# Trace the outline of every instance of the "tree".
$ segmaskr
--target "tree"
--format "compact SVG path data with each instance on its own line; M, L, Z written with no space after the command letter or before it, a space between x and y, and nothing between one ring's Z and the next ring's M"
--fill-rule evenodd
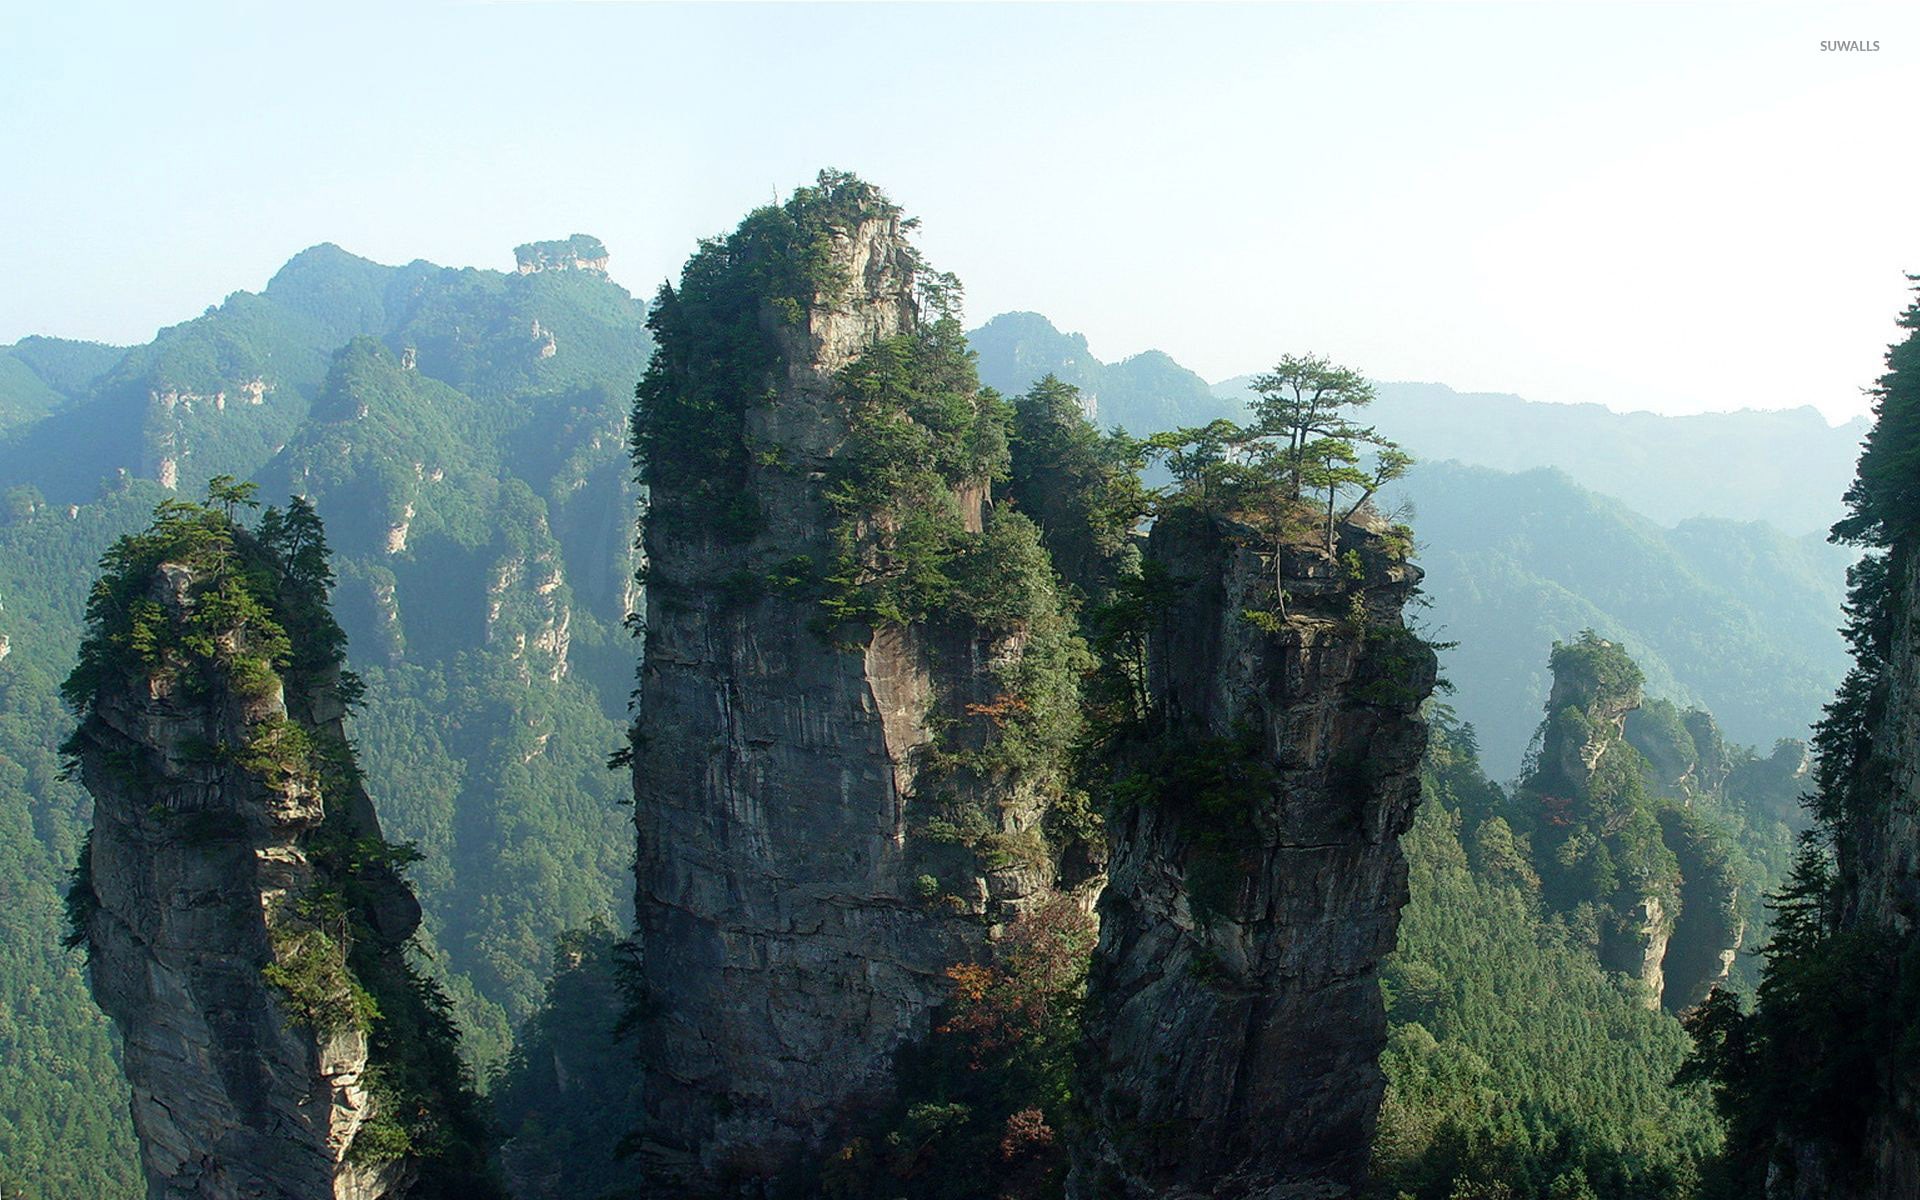
M229 474L221 474L209 480L207 486L207 503L209 507L219 506L229 521L234 520L236 509L240 507L257 508L259 503L254 498L259 486L252 482L241 482Z
M1292 499L1299 500L1310 482L1306 473L1327 441L1382 444L1370 427L1357 426L1348 414L1373 402L1374 386L1354 369L1335 365L1321 355L1288 355L1284 356L1270 372L1257 376L1252 385L1255 396L1252 407L1257 419L1255 428L1264 436L1286 439L1281 461Z
M1244 426L1225 419L1155 435L1145 445L1150 455L1163 458L1178 484L1181 499L1216 512L1232 513L1261 527L1277 550L1319 524L1329 553L1335 549L1338 524L1351 520L1384 485L1403 476L1414 461L1396 444L1352 419L1352 412L1373 400L1373 386L1356 371L1331 364L1323 356L1288 356L1255 380L1254 423ZM1341 514L1340 497L1357 492L1357 497Z
M1039 523L1058 572L1084 600L1101 598L1123 572L1137 527L1151 509L1150 494L1138 479L1147 447L1118 428L1103 436L1083 413L1078 389L1049 374L1013 402L1009 492L1020 508Z

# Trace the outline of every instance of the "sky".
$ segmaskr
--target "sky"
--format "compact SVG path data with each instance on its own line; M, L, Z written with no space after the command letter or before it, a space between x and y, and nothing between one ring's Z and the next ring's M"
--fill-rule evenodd
M675 273L695 244L831 166L859 172L920 218L926 257L965 281L970 323L1007 310L1039 310L1109 361L1157 347L1212 380L1259 369L1290 352L1320 352L1375 377L1672 413L1812 404L1836 422L1862 413L1920 260L1920 154L1913 154L1912 81L1920 76L1920 5L988 4L332 3L107 5L0 0L0 228L0 345L32 332L132 344L268 278L295 251L328 240L372 259L510 268L515 243L587 231L609 244L612 276L640 295ZM1821 51L1821 40L1879 42L1878 52Z

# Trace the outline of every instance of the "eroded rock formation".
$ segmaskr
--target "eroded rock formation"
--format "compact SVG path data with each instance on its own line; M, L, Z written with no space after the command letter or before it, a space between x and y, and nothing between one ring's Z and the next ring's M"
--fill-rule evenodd
M824 188L750 217L735 237L696 256L676 306L655 324L660 346L642 398L654 388L648 483L645 649L634 756L638 835L637 924L643 959L645 1126L640 1159L646 1178L675 1195L761 1195L892 1093L895 1051L929 1032L930 1013L950 995L949 966L991 958L995 928L1054 891L1060 869L1043 831L1046 797L1027 784L934 765L971 747L1001 694L1006 668L1027 653L1029 626L995 629L958 613L932 620L824 619L818 588L844 537L876 535L883 553L902 514L868 515L838 527L828 490L845 482L851 418L841 373L875 345L923 330L919 289L925 278L896 209L858 180ZM988 479L949 479L932 498L974 534L986 525ZM777 283L797 249L813 272L787 293ZM741 374L710 356L723 329L737 361L757 363ZM722 410L677 427L696 400Z
M1665 700L1645 701L1640 671L1623 648L1588 631L1572 642L1556 645L1551 659L1554 676L1536 762L1521 788L1541 814L1534 848L1550 881L1548 902L1563 911L1592 911L1597 921L1601 964L1641 982L1647 1006L1683 1011L1701 1000L1728 975L1745 935L1743 887L1722 830L1707 810L1728 803L1733 760L1711 716L1700 710L1681 711Z
M1090 985L1085 1076L1091 1133L1077 1156L1070 1193L1081 1200L1147 1197L1266 1198L1346 1195L1360 1183L1384 1082L1377 1063L1387 1028L1376 976L1407 898L1407 866L1399 845L1418 798L1417 768L1426 737L1417 709L1435 683L1433 652L1404 627L1401 610L1420 577L1369 523L1342 525L1337 556L1314 544L1284 547L1276 564L1251 531L1199 513L1163 517L1152 532L1147 560L1167 567L1179 596L1151 629L1150 693L1163 728L1135 749L1139 799L1108 816L1112 852Z
M67 749L94 801L94 824L70 900L74 941L87 945L93 992L120 1032L149 1195L158 1200L372 1200L405 1195L422 1173L416 1139L447 1134L442 1151L475 1132L450 1029L401 955L421 916L356 772L342 725L347 695L339 668L338 630L274 550L207 509L168 515L108 556L116 567L96 590L90 636L68 691L83 717ZM483 1197L483 1171L463 1178Z

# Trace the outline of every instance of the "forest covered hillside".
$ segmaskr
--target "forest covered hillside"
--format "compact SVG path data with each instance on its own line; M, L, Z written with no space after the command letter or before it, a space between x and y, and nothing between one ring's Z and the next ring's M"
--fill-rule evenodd
M1558 470L1538 469L1516 474L1442 462L1416 465L1402 486L1416 513L1431 606L1424 615L1435 637L1453 645L1444 653L1445 672L1456 689L1451 701L1479 731L1482 761L1496 778L1510 778L1518 769L1549 684L1543 649L1588 627L1631 647L1655 696L1710 709L1737 741L1768 747L1781 738L1805 739L1845 668L1845 646L1837 630L1850 552L1813 537L1793 538L1762 522L1698 517L1664 528L1620 502L1582 488Z
M428 969L447 989L481 1075L505 1061L513 1029L540 1001L556 936L593 921L625 925L630 855L619 781L603 764L621 737L634 662L623 622L633 603L632 489L624 425L631 388L650 351L644 308L587 261L555 253L541 271L507 272L374 264L329 245L297 254L259 295L246 293L127 352L30 338L7 351L63 390L28 423L0 433L0 649L0 865L7 889L0 1016L30 1053L0 1057L0 1180L32 1197L131 1197L138 1181L121 1083L101 1018L83 992L76 957L58 947L60 898L89 809L76 785L61 778L57 749L67 723L54 686L74 659L93 565L116 537L143 527L160 499L197 496L216 472L258 479L266 497L311 496L334 538L335 606L369 699L349 728L388 834L428 855L412 874L426 913L419 938Z

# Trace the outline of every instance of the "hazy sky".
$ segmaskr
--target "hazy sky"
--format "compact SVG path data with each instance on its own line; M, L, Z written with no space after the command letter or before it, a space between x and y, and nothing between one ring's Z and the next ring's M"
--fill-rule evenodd
M1377 376L1671 412L1813 403L1835 419L1860 412L1920 259L1920 153L1912 96L1920 74L1920 6L1081 5L685 6L622 3L99 5L7 1L0 27L0 344L32 332L131 342L265 280L299 248L329 240L375 260L509 267L514 243L584 230L610 244L615 278L647 294L705 237L830 165L859 171L924 220L923 249L966 282L970 322L1010 309L1041 310L1109 360L1156 346L1213 379L1262 367L1286 351L1319 350ZM1822 53L1821 39L1879 40L1879 53Z

